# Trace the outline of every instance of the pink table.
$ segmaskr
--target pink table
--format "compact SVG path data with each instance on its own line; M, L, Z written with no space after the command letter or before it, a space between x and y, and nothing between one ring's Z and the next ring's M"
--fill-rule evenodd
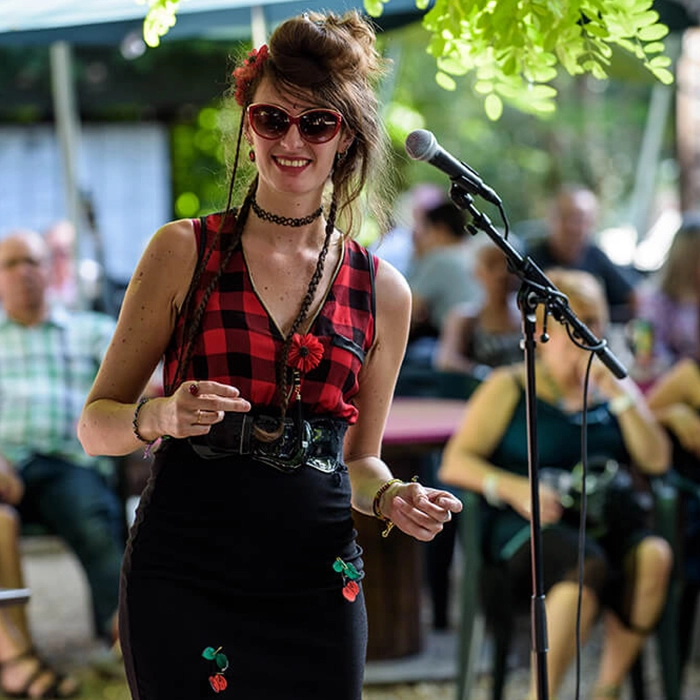
M395 528L387 539L380 537L384 525L374 518L355 513L354 517L358 533L358 540L362 547L366 574L363 584L369 621L368 660L396 658L419 653L422 645L421 616L421 604L424 575L423 553L424 544L406 535ZM383 442L383 458L396 476L407 480L420 471L421 460L429 451L442 448L460 423L465 410L465 402L445 399L399 397L394 400L388 419Z
M396 397L393 402L387 422L383 442L384 451L391 453L394 448L400 449L425 450L443 446L459 425L464 415L466 402L462 400L431 398Z

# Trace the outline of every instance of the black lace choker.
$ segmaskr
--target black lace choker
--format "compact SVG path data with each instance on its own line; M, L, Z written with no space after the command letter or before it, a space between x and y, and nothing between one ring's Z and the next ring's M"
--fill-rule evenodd
M251 204L253 210L257 217L262 220L283 226L292 227L300 227L310 224L314 221L322 214L323 210L322 206L311 214L307 216L299 218L285 217L266 211L259 206L255 198L253 198Z

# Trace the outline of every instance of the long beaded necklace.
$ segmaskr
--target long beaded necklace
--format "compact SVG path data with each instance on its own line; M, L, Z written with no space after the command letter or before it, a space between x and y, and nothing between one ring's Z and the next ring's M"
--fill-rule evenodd
M310 224L314 221L322 214L323 210L322 206L308 216L297 218L280 216L262 209L258 204L255 198L253 198L251 204L253 210L257 217L261 219L278 225L290 227L300 227Z

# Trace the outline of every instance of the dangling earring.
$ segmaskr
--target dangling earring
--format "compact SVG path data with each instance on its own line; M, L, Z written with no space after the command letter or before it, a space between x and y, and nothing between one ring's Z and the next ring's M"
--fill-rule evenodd
M251 148L248 155L250 162L254 162L253 163L256 161L256 157L254 149Z
M347 148L345 151L339 152L336 153L336 164L339 164L343 162L347 155Z

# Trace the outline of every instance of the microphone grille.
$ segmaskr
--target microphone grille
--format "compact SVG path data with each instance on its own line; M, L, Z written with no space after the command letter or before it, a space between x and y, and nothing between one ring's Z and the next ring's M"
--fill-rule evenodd
M430 131L421 129L413 131L406 137L405 148L409 156L415 160L429 161L434 155L437 150L438 146L436 138Z

